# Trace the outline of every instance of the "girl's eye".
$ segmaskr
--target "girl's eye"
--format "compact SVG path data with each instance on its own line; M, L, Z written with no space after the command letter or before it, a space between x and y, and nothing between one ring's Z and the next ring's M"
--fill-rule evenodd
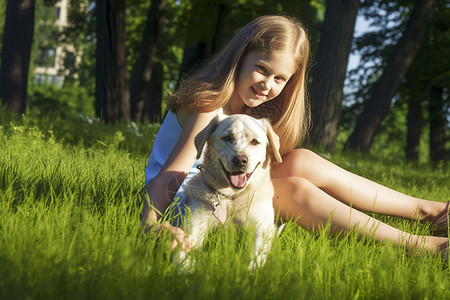
M284 83L286 81L285 78L281 77L277 77L279 76L275 77L275 80L279 83Z
M251 142L252 145L257 145L261 143L256 139L252 139Z
M257 67L261 72L266 73L267 73L267 69L263 66L257 65Z

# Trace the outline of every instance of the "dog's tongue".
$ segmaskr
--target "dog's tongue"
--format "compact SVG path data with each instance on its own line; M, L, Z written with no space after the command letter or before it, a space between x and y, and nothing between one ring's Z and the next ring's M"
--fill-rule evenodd
M230 180L233 186L237 188L243 188L246 186L247 180L248 179L246 173L241 173L242 172L238 173L230 174Z

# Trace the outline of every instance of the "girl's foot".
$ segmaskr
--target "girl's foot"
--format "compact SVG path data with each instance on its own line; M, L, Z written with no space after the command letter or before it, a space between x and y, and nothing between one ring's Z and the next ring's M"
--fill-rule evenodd
M450 202L447 202L446 207L440 214L433 218L434 219L428 218L424 219L424 222L431 222L431 224L429 228L431 235L435 236L448 237L450 228L449 229L450 217Z
M447 204L446 208L437 218L435 222L433 222L430 226L430 231L432 235L448 237L449 236L449 232L450 226L449 228L450 220L450 202L447 202ZM447 250L447 257L448 255L448 248Z

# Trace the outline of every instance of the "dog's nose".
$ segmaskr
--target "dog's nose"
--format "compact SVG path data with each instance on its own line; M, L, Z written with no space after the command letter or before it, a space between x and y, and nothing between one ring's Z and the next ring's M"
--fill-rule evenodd
M238 155L233 158L233 162L235 166L240 168L246 166L248 162L248 157L244 155Z

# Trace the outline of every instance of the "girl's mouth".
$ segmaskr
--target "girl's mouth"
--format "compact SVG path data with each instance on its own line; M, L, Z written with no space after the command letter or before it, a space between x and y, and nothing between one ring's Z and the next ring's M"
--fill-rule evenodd
M255 98L257 99L261 99L265 97L266 95L260 92L252 86L251 87L252 91Z

